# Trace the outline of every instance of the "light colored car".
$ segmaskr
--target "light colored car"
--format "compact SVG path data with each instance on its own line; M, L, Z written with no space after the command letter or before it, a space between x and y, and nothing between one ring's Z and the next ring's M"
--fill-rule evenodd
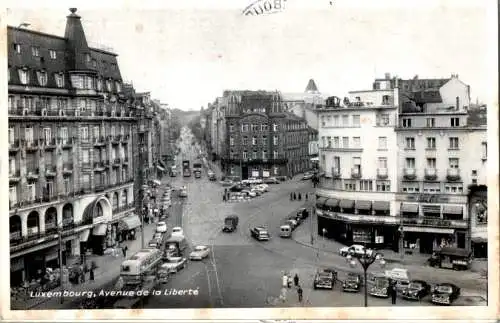
M184 230L180 227L174 227L173 229L172 227L172 231L171 235L174 236L184 236L183 231Z
M162 233L167 232L168 228L166 222L160 221L159 223L158 221L156 228L156 232L158 232Z
M307 171L309 172L305 172L303 175L302 180L307 180L312 179L312 178L314 174L313 172Z
M190 260L201 260L207 257L208 257L210 249L206 246L196 246L189 256Z
M240 192L248 195L248 196L252 197L256 197L257 195L255 191L250 190L246 189L247 190L243 190Z
M344 257L348 255L359 256L363 255L365 252L365 247L362 245L354 244L354 245L343 247L339 249L340 254ZM373 251L372 249L366 249L366 254L370 256L372 255Z
M265 184L258 184L257 186L265 192L268 192L269 190L269 185Z
M169 273L174 273L179 271L180 270L185 268L187 264L187 259L182 257L167 257L167 258L163 265L162 264L162 268L167 268Z

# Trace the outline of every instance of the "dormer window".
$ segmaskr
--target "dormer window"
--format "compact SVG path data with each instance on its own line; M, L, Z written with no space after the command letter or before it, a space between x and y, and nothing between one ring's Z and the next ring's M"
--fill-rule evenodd
M61 71L60 73L56 73L55 76L56 86L59 88L63 88L64 86L64 75Z
M35 46L32 46L32 56L37 57L41 56L40 55L40 51L39 47Z
M97 62L94 58L92 61L92 67L95 68L97 67Z
M85 54L85 58L87 63L90 63L91 62L91 58L90 54Z
M112 83L111 80L107 80L106 83L106 88L108 92L111 92L112 87Z
M23 84L28 84L29 80L28 68L23 68L18 70L20 81Z
M21 53L21 45L19 44L14 43L13 46L15 52L19 54Z
M98 79L97 82L97 87L98 91L101 91L102 89L103 84L102 83L102 79Z
M46 86L47 82L47 73L44 71L37 71L37 75L38 81L40 86Z
M49 50L49 54L51 59L56 59L57 57L57 52L54 50Z
M117 92L121 92L121 86L120 82L115 82L116 93Z
M77 75L72 75L71 77L71 81L73 88L80 89L84 88L83 87L83 76Z

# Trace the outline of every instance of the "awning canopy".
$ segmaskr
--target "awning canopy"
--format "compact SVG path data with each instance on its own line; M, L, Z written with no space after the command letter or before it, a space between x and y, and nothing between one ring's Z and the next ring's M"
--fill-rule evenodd
M373 210L380 211L386 211L390 210L390 202L388 201L374 201L372 205Z
M107 231L107 224L99 224L93 228L92 234L95 236L105 236Z
M454 214L459 215L463 213L463 207L460 205L443 205L443 214Z
M405 226L404 228L403 226L403 231L410 232L423 232L428 233L447 234L454 234L454 229L443 228L427 227L417 227Z
M165 171L165 169L159 165L156 166L158 170L163 171Z
M136 228L141 226L141 222L140 218L136 215L134 214L129 216L128 216L120 220L119 225L118 223L119 230L125 231L132 230Z
M418 213L418 204L402 203L401 208L401 212L416 213Z
M325 206L335 208L333 207L337 207L339 203L339 200L334 198L330 198L325 201Z
M353 209L354 207L354 203L356 203L352 200L344 199L342 200L340 200L339 206L344 209Z
M80 234L80 241L83 242L87 242L88 238L90 234L90 229L87 229L83 230Z
M321 208L324 206L327 199L326 197L318 197L316 200L316 207Z
M357 209L366 210L370 210L372 205L372 203L371 201L361 200L357 200L356 203L356 207Z

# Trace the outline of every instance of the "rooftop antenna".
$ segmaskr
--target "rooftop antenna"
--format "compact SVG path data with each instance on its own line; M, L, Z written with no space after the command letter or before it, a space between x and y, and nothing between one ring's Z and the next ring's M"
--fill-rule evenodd
M20 28L26 28L30 26L30 24L28 23L22 23L17 27Z

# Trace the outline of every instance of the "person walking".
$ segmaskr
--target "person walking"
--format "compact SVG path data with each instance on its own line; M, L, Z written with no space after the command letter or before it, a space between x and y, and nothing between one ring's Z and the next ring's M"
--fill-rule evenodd
M223 202L226 202L226 194L223 194Z
M299 285L297 290L298 296L299 303L300 302L302 302L303 298L303 291L300 285Z
M393 306L394 305L396 304L397 296L397 291L395 283L393 282L390 286L390 293Z
M127 251L128 249L127 245L124 245L122 248L122 252L124 257L126 258Z
M297 273L296 273L293 279L294 279L294 283L295 287L298 287L299 285L299 278Z

